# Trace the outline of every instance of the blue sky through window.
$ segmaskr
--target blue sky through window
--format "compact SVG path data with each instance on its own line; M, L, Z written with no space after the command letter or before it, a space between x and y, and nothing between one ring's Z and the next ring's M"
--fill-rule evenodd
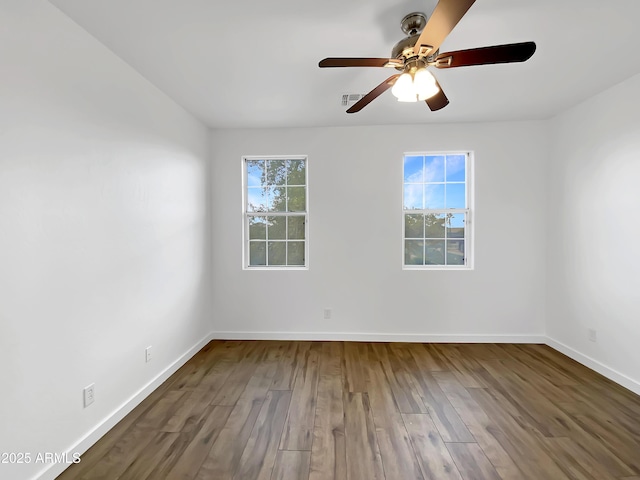
M446 209L450 208L463 209L467 207L465 182L466 178L466 155L456 154L454 155L406 155L404 161L404 209Z

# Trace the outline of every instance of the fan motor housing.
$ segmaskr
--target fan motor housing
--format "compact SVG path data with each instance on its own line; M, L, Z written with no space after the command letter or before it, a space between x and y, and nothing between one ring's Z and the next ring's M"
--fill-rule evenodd
M407 53L410 51L412 56L413 52L413 48L421 34L417 33L401 40L392 48L391 58L397 58L408 57Z

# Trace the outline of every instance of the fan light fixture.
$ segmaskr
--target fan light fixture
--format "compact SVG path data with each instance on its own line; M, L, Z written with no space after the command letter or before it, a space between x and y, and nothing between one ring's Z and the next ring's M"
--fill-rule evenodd
M403 73L397 80L392 88L392 94L397 98L399 102L413 102L426 100L432 97L440 91L433 76L426 68L419 68L413 75L410 73Z

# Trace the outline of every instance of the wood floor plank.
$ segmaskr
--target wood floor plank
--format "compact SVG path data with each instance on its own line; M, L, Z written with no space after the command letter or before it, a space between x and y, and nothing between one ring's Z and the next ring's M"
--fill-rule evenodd
M414 363L412 358L402 347L394 348L388 344L379 344L377 352L379 360L381 364L397 405L400 413L427 413L428 410L415 386L415 380L413 376L414 371L413 367Z
M346 441L347 480L381 480L385 479L375 427L367 393L353 392L344 392L345 437Z
M320 351L319 368L319 376L328 375L333 375L342 376L342 359L344 354L342 342L322 342Z
M538 390L529 379L521 377L514 373L513 361L506 360L484 361L485 371L485 382L491 386L492 391L497 391L508 404L513 416L520 416L542 434L547 437L559 437L568 435L570 427L568 417L549 401L544 389Z
M172 410L172 414L163 425L159 425L161 431L168 432L186 432L191 430L205 413L208 409L211 399L211 395L206 392L195 390L184 392L180 402L176 402L175 408Z
M240 460L263 404L263 398L241 398L231 412L225 425L210 450L208 455L193 478L200 480L208 480L214 478L218 480L232 480L240 464Z
M410 442L408 434L401 415L396 409L392 388L389 384L381 361L379 362L369 362L368 375L369 379L368 384L369 396L376 430L376 434L385 475L388 479L419 480L424 480L419 464Z
M194 478L203 479L231 480L235 474L240 463L240 459L260 411L276 371L277 365L270 363L258 366L240 396L228 419L205 460Z
M402 417L407 430L423 475L425 479L442 480L463 480L461 474L456 466L452 457L429 415L425 414L403 414Z
M271 476L271 480L309 480L310 456L311 452L305 451L286 451L280 450L277 454L273 471Z
M340 376L332 375L324 375L319 378L318 391L318 397L315 415L311 456L309 480L347 480L345 432L342 380Z
M70 466L57 480L269 480L452 480L640 480L640 397L545 345L473 344L423 344L348 342L212 341L202 349L82 456L82 462Z
M158 399L156 403L144 413L136 423L136 427L150 430L164 427L182 405L181 400L190 393L185 391L169 390L162 397Z
M559 407L563 405L567 408L574 404L554 404L544 395L544 391L536 392L532 382L526 382L515 375L511 368L513 362L507 361L503 368L496 368L487 364L487 370L496 381L493 386L494 395L505 401L502 405L503 411L523 424L533 427L532 432L539 432L540 436L553 437L570 437L589 451L593 451L598 461L607 467L608 471L614 476L634 472L617 459L615 455L602 444L593 450L594 441L597 437L589 438L589 434L575 417L574 419ZM534 372L530 371L528 376L533 376ZM487 382L492 383L488 378Z
M345 383L344 388L346 392L366 392L366 377L362 368L363 363L363 359L360 354L358 344L353 342L344 342L344 355L342 369L344 373L344 377L343 378Z
M477 375L476 371L482 370L482 366L472 358L464 356L465 347L461 346L463 351L461 354L459 345L451 344L433 344L431 347L432 354L440 356L442 362L448 366L448 370L453 373L461 384L466 388L482 388L486 386L481 376Z
M278 442L281 436L292 396L291 391L269 391L265 399L240 461L239 468L233 480L270 480L278 447Z
M429 413L445 442L473 442L475 439L471 432L438 383L431 372L419 372L415 377L415 385Z
M571 438L546 438L544 441L547 447L547 451L565 473L571 478L575 480L615 480L616 478L607 471L606 467L602 465L587 452L581 448Z
M216 440L221 432L233 408L225 405L209 407L203 420L197 429L196 433L177 461L168 472L167 478L178 480L190 480L194 477L194 473L202 464L209 453L213 444Z
M447 372L436 372L437 382L462 418L480 447L499 473L502 480L521 480L524 475L502 445L508 438L500 428L471 396L468 390L463 387L454 376ZM503 443L499 442L497 438L503 438Z
M217 393L211 402L211 405L230 406L234 405L246 387L253 374L258 366L256 358L260 354L256 350L261 348L253 343L247 344L244 361L239 361L227 378L223 385L219 389Z
M561 408L565 405L573 405L575 411L581 410L586 413L597 411L599 416L606 416L608 422L617 427L621 428L637 442L640 442L640 431L637 420L640 415L636 415L632 409L628 409L625 404L618 403L609 396L600 395L588 386L575 386L566 389L567 393L572 397L573 401L559 403Z
M118 478L118 480L146 480L151 478L150 475L159 463L163 461L171 447L176 441L179 434L175 432L157 432L154 436L150 443L144 449Z
M583 431L585 435L578 435L579 431L575 433L571 437L600 462L612 476L624 476L640 474L640 442L632 438L621 428L615 429L604 415L597 411L589 409L585 410L581 404L563 404L562 409L570 415Z
M275 374L276 366L270 363L269 365L256 367L256 374L252 375L231 413L220 434L211 449L208 456L203 463L195 478L200 480L214 478L218 480L231 480L235 474L239 465L241 456L252 431Z
M526 478L534 480L541 477L557 480L565 480L569 478L557 465L541 445L541 440L531 431L534 427L504 411L508 406L506 401L497 393L492 394L483 389L471 389L470 394L483 409L500 427L501 431L506 434L496 438L516 463Z
M517 365L526 366L534 370L539 374L531 378L535 380L539 378L543 378L552 384L559 387L564 386L572 386L581 384L579 379L573 378L559 370L554 365L547 362L542 358L532 349L530 345L514 345L504 344L503 349L509 356L517 361Z
M454 461L464 480L501 480L500 476L477 443L450 443L446 446L452 456Z
M284 350L280 359L270 390L293 390L294 385L299 366L298 365L299 360L305 358L305 354L311 347L311 342L290 342L289 347Z
M137 425L120 439L92 469L79 477L83 480L108 480L119 477L142 453L148 445L153 439L151 432L148 428Z
M304 359L299 360L300 366L298 370L292 393L292 400L287 415L284 430L280 444L280 450L311 450L317 396L319 359L317 351L312 349L307 351Z
M434 371L445 371L447 370L438 357L433 355L429 345L425 344L408 344L407 347L413 357L422 370L431 372Z

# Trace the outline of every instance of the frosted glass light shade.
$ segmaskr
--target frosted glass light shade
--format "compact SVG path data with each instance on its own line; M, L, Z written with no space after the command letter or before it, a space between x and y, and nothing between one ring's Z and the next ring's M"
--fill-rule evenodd
M396 81L392 89L393 95L401 102L411 102L422 101L432 97L440 91L436 81L432 74L425 68L419 68L413 76L408 73L403 73Z
M404 102L417 102L417 97L413 80L409 73L403 73L396 81L392 89L392 93L399 101Z
M414 78L413 85L418 97L418 100L422 101L432 97L433 96L438 93L439 89L433 76L429 71L424 68L421 68L415 73Z

